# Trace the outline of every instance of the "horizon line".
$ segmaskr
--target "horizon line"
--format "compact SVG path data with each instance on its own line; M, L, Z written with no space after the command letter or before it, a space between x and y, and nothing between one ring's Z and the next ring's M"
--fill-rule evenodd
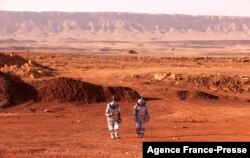
M112 11L86 11L88 12L80 11L55 11L57 10L51 11L53 10L49 11L22 11L6 10L0 10L0 12L16 12L33 13L53 13L51 12L60 13L110 13L127 14L140 14L157 15L171 15L188 16L192 16L197 17L202 16L219 17L235 17L250 18L250 16L238 15L220 15L204 14L198 14L200 15L193 14L189 14L173 13L154 13L138 12L128 12L120 11L122 12Z

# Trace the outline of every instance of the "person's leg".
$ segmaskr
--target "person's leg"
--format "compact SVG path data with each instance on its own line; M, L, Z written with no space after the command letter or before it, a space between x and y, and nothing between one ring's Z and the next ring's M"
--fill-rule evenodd
M137 121L135 122L136 126L136 136L139 137L140 137L140 121Z
M107 120L108 124L108 127L110 132L110 136L113 140L115 138L114 127L114 122L111 120Z
M144 135L146 125L146 121L141 121L141 125L140 132L141 137L145 136Z
M114 122L114 132L115 138L119 138L119 124L116 120L116 122Z

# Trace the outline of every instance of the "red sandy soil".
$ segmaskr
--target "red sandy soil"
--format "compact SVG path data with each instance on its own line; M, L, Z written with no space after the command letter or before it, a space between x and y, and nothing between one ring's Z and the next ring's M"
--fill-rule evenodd
M36 102L30 101L23 104L0 110L0 157L108 157L142 157L142 141L250 141L250 113L249 92L243 93L218 91L213 92L203 87L187 86L183 87L170 84L166 81L153 81L153 74L167 72L177 73L198 74L201 72L208 74L217 74L221 72L231 75L242 74L248 76L250 75L249 64L238 62L227 63L224 59L219 59L215 61L209 61L200 65L192 60L185 62L186 66L176 66L172 64L184 63L184 61L169 60L152 57L148 58L133 56L126 57L88 56L80 56L56 54L35 54L31 55L23 54L26 58L31 58L41 64L55 69L58 78L62 76L74 78L84 81L105 86L123 86L132 88L148 99L148 104L150 109L151 117L146 129L145 138L136 138L134 124L132 114L133 107L135 102L119 102L122 111L121 138L116 140L110 139L104 114L107 102L93 103L89 104L81 103L54 103ZM183 100L178 97L177 92L188 90L190 95L188 99ZM203 93L198 92L200 91L220 97L216 99L210 99L211 96ZM28 83L34 79L25 78L23 79Z
M7 74L0 72L0 107L8 106L13 105L20 104L26 102L30 100L33 100L37 93L34 87L26 83L17 77L9 74Z

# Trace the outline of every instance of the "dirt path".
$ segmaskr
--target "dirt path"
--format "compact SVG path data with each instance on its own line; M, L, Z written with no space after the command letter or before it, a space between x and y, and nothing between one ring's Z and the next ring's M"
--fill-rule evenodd
M0 146L0 150L2 157L141 157L143 141L245 141L250 140L250 124L248 121L250 117L250 107L247 105L238 105L227 102L214 105L213 103L206 104L201 102L191 103L180 101L168 101L168 105L164 100L149 101L151 114L152 118L148 124L145 138L140 139L135 137L135 133L134 124L131 116L133 104L121 103L121 107L123 116L123 122L121 126L121 138L117 140L111 140L107 129L106 118L104 117L105 103L101 104L94 104L82 106L69 105L37 105L38 112L34 113L30 112L26 112L29 106L7 109L7 112L0 115L1 133L0 137L1 141ZM41 110L47 107L55 113L45 113Z

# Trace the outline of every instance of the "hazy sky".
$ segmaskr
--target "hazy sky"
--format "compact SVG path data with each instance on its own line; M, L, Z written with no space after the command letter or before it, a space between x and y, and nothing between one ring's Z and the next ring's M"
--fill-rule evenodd
M250 16L250 0L0 0L0 10L23 11L52 11L83 12L126 12L149 13L156 13L179 14L204 15L218 15L241 16Z

